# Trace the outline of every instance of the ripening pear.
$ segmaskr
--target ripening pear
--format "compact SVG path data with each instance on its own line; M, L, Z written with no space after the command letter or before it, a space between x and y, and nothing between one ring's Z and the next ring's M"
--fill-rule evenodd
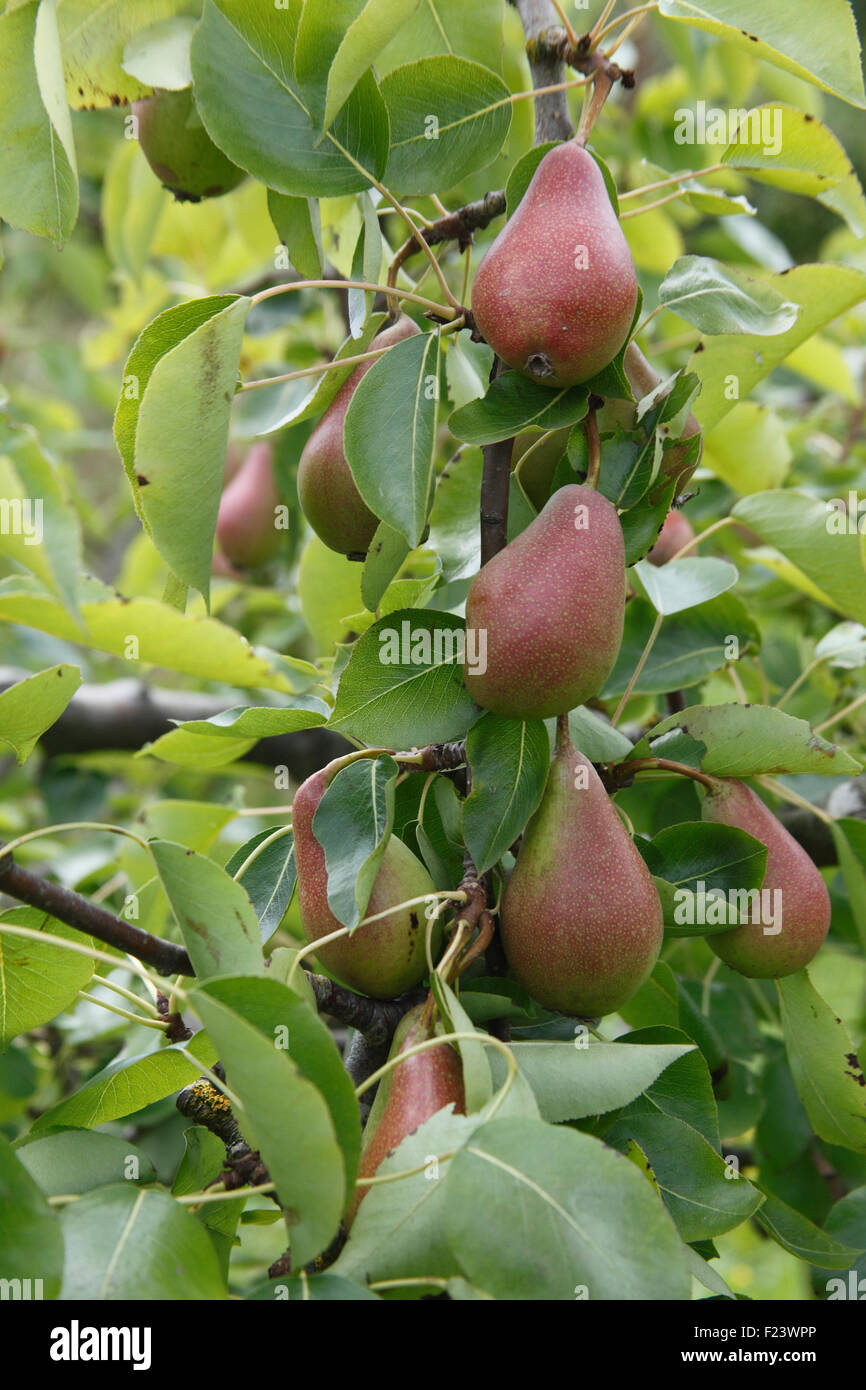
M591 764L574 747L561 725L542 801L528 825L501 906L501 937L506 956L516 978L540 1004L551 1010L581 1018L601 1017L623 1006L653 971L663 940L663 912L653 880Z
M275 527L275 512L280 500L273 470L273 458L271 444L260 442L253 445L223 492L220 502L216 527L216 536L220 554L234 567L251 568L267 563L279 549L282 535Z
M392 913L322 948L317 954L323 965L348 988L379 998L393 998L420 982L427 969L425 945L426 920L422 903ZM327 894L328 882L325 854L313 831L313 817L324 793L344 760L337 759L305 780L294 797L292 820L297 869L300 918L307 939L311 942L342 928L330 909ZM373 916L401 903L436 891L425 866L395 834L389 838L364 916ZM440 939L434 931L434 949Z
M766 900L775 910L761 914L765 921L749 921L738 927L705 938L713 951L728 966L749 978L780 978L800 970L812 960L828 933L832 906L822 875L809 856L757 795L737 779L714 779L701 808L704 820L741 828L767 847L768 855L762 890L774 895ZM776 921L765 920L771 914Z
M694 539L695 533L691 524L681 511L673 509L668 512L655 543L646 557L654 566L664 565L670 560L690 541Z
M196 202L225 194L238 185L247 176L211 141L195 106L192 87L177 91L156 89L152 96L133 103L133 110L138 122L138 135L140 146L152 169L166 188L173 192L176 200Z
M472 309L478 329L494 351L512 367L551 387L568 386L588 380L602 370L618 353L630 332L637 299L637 280L632 258L599 168L592 156L572 140L550 150L541 160L521 202L480 263L472 288Z
M441 1043L406 1059L382 1080L364 1132L358 1177L372 1177L388 1154L397 1148L404 1139L445 1106L453 1103L455 1113L465 1114L465 1095L462 1066L458 1055L449 1043ZM425 1004L418 1004L401 1019L389 1055L389 1060L434 1036L433 1026L425 1020ZM363 1185L358 1187L346 1218L347 1228L351 1225L361 1201L370 1189Z
M568 711L598 694L613 667L622 641L626 585L624 539L616 509L602 494L584 485L570 484L558 490L530 525L483 566L470 588L466 603L466 625L473 633L480 660L465 664L464 677L468 691L480 706L497 714L523 719L544 718Z
M353 395L361 379L377 359L371 359L356 368L341 388L311 433L300 457L297 482L301 508L311 527L327 546L338 553L364 555L380 522L362 499L352 476L344 450L343 435L346 414ZM415 323L405 315L373 339L369 350L388 347L419 332Z
M565 453L571 426L547 432L535 426L522 431L515 437L512 449L512 468L524 492L538 512L542 509L549 496L557 465Z

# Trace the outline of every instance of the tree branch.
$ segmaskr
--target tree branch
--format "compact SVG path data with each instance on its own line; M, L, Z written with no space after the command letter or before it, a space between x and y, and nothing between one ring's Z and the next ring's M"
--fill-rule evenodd
M567 38L551 0L513 0L523 25L533 87L537 89L553 86L566 80L565 66L560 52L545 40L550 30ZM568 109L566 91L546 92L535 97L536 124L535 144L571 139L574 132Z
M174 729L174 720L207 720L231 706L230 697L148 687L140 680L126 678L102 684L82 684L56 723L41 736L40 747L49 756L70 755L107 749L135 751ZM285 766L293 780L300 782L351 747L344 739L328 730L318 728L261 739L243 758L270 767ZM0 666L0 692L33 673Z

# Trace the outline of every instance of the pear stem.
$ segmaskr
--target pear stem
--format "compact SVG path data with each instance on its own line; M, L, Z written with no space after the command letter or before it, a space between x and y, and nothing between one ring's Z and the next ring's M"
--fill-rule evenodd
M635 686L644 667L657 638L663 621L663 614L658 613L652 630L640 658L611 720L611 726L616 727L626 707Z
M686 776L702 784L710 790L715 790L716 784L713 778L688 765L662 758L651 758L628 760L619 765L624 771L635 772L646 770L655 770L666 771Z
M593 47L597 47L606 36L621 24L635 16L643 14L658 8L657 0L653 0L653 2L640 5L628 10L617 16L603 27L598 29L598 25L609 12L612 6L608 6L605 12L591 32L593 40Z
M284 293L305 289L327 288L371 290L387 296L396 294L397 298L416 303L446 319L456 318L463 312L462 307L455 302L454 306L443 305L407 290L399 289L362 280L322 279L283 283L261 290L251 298L251 304L256 305L268 299Z
M590 396L589 407L584 423L584 429L587 441L588 451L588 468L584 486L594 490L598 489L601 465L601 447L596 408L597 397Z
M765 775L758 778L761 785L778 797L801 809L808 811L829 826L833 824L833 817L823 810L782 784L772 777Z
M165 1032L170 1025L166 1022L124 1009L118 1006L111 1004L84 990L79 990L77 997L140 1025ZM98 976L94 976L94 982L99 985L102 979Z
M830 717L814 727L814 732L819 733L845 718L866 701L866 694L862 694L842 709Z
M720 172L729 166L719 163L694 172L685 172L656 181L644 186L617 194L620 202L633 198L639 197L662 188L707 176Z

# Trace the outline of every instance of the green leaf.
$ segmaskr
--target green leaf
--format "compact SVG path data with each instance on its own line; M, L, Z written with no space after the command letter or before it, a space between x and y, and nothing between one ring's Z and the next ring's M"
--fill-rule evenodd
M631 571L644 595L659 614L670 616L710 601L733 587L739 577L737 569L729 562L713 557L687 557L680 559L674 559L661 566L654 565L647 560L640 561Z
M222 1300L226 1290L208 1234L194 1216L165 1192L154 1189L140 1189L131 1184L116 1184L88 1193L65 1207L61 1216L65 1252L60 1300L160 1300L165 1301Z
M703 466L712 469L716 476L740 493L749 494L781 486L787 476L793 457L785 425L776 412L753 401L744 401L734 407L704 439Z
M708 1063L697 1048L692 1048L665 1068L628 1107L622 1118L627 1119L634 1115L665 1116L688 1125L705 1139L713 1150L721 1152L719 1120ZM678 1026L657 1025L630 1032L620 1039L621 1044L642 1050L647 1047L679 1046L689 1038ZM678 994L678 1002L682 1008L682 994Z
M711 430L733 407L737 401L748 396L756 385L798 348L825 326L866 298L866 273L853 267L831 264L796 266L761 282L765 287L776 289L782 296L802 307L799 316L791 328L770 338L756 334L721 334L699 344L700 348L689 361L687 370L696 372L702 381L702 390L693 410L704 431Z
M453 1158L446 1181L445 1233L466 1278L499 1299L568 1301L584 1286L590 1300L688 1299L689 1274L682 1248L669 1219L649 1185L633 1166L591 1136L530 1120L497 1119L478 1129Z
M35 1281L30 1286L31 1294L22 1291L20 1296L55 1299L60 1288L63 1263L63 1238L57 1216L7 1139L0 1134L0 1246L3 1262L3 1279Z
M297 696L292 708L236 706L206 720L176 721L176 729L143 746L136 756L150 755L178 765L201 769L224 766L244 756L259 740L320 726L327 721L331 709L320 698L312 696Z
M462 737L480 713L463 685L460 661L465 631L464 621L449 613L426 610L400 610L383 618L366 631L355 645L340 682L329 727L372 745L409 748L431 742L442 742Z
M278 1192L281 1204L292 1216L289 1234L293 1263L302 1266L321 1252L336 1233L347 1194L344 1164L330 1111L320 1090L302 1076L287 1053L274 1046L274 1041L207 989L192 990L190 999L214 1040L226 1069L227 1082L242 1104L236 1118L249 1143L259 1151Z
M7 745L15 754L19 763L23 763L32 751L42 734L57 721L81 683L80 668L68 665L57 665L15 683L0 694L0 746Z
M704 333L773 335L785 332L796 323L798 306L788 300L765 281L755 279L709 258L689 255L679 258L665 277L658 291L659 303Z
M114 265L125 271L137 281L141 277L168 195L153 173L136 140L119 141L103 175L100 213L105 249Z
M850 519L828 502L796 490L773 490L742 499L732 508L734 517L780 551L825 597L827 604L846 616L859 622L866 622L866 569L855 524L853 531L849 526Z
M202 978L230 973L260 974L263 968L259 923L246 890L213 861L183 845L163 840L153 840L148 844L155 866L181 931L197 977Z
M451 433L470 444L483 445L509 438L532 425L550 431L572 424L586 416L587 390L581 386L558 389L546 387L515 371L506 371L491 383L484 398L473 402L452 413L447 424Z
M735 827L704 822L689 822L670 826L657 833L650 842L639 839L635 841L651 871L675 886L697 890L700 885L726 894L731 891L759 889L764 880L767 858L767 847L744 831Z
M785 0L766 0L759 9L749 0L660 0L659 11L665 18L682 21L714 35L725 43L805 79L859 107L866 106L859 58L860 48L853 14L846 0L828 0L822 7L819 26L815 24L813 14L806 10L792 10Z
M412 1132L377 1169L377 1176L420 1168L410 1176L369 1188L358 1209L347 1245L330 1271L338 1276L365 1282L393 1278L424 1277L450 1277L461 1272L445 1238L443 1212L445 1197L445 1177L453 1160L437 1157L451 1154L466 1140L478 1123L478 1117L455 1115L449 1105Z
M497 71L501 71L503 39L503 11L500 0L475 0L471 7L467 7L465 0L424 0L410 21L403 26L377 60L377 72L385 73L423 53L427 55L455 55L481 63Z
M760 633L744 604L732 594L727 593L684 612L665 619L634 687L636 693L659 694L696 685L732 660L732 637L737 641L737 658L760 649ZM623 640L614 668L602 692L602 698L619 697L625 692L655 624L656 611L648 601L636 597L627 604Z
M81 989L91 980L94 968L93 961L88 957L52 944L3 933L3 924L44 932L85 945L91 945L90 939L36 908L19 906L0 914L0 1049L4 1050L15 1036L49 1022L72 1005Z
M439 361L439 333L417 335L396 344L366 372L352 395L344 425L344 450L359 493L372 511L415 548L420 542L430 509L435 481L434 460Z
M286 1051L301 1075L319 1091L329 1109L345 1167L347 1191L351 1191L355 1182L361 1146L360 1112L352 1083L343 1065L333 1034L317 1013L301 996L269 976L263 979L240 977L209 981L205 987L207 994L243 1017L268 1039L272 1047Z
M467 760L471 768L472 790L463 807L463 831L466 844L480 875L496 863L520 834L541 799L550 763L550 745L545 725L539 720L524 722L487 713L472 727L467 738Z
M293 896L297 875L293 836L291 830L284 827L271 827L256 834L237 850L226 864L226 872L235 877L260 844L279 830L280 836L260 852L238 878L249 897L258 918L263 944L268 941L279 926Z
M321 129L328 128L364 72L417 8L420 0L333 0L306 0L299 23L295 49L295 71L314 120Z
M865 1252L863 1247L855 1249L842 1243L818 1227L801 1213L771 1193L765 1193L764 1203L755 1215L756 1221L780 1246L798 1258L825 1269L844 1269Z
M337 196L359 191L384 173L389 141L388 112L372 74L368 72L358 82L321 141L311 112L302 95L293 71L293 51L302 9L301 0L288 0L288 6L276 8L271 0L205 0L202 18L194 35L191 56L197 108L210 137L234 163L277 192L294 196Z
M825 1231L831 1236L850 1246L858 1247L866 1245L866 1187L861 1187L848 1193L835 1203L825 1221ZM866 1256L861 1255L854 1263L855 1286L860 1296L866 1289L863 1281L866 1276ZM825 1282L824 1291L829 1297L850 1297L850 1280L846 1277L847 1271L839 1268L835 1275L843 1277L842 1290L837 1286L831 1291Z
M44 455L31 429L0 431L0 498L4 499L0 517L0 554L29 571L57 597L67 612L77 620L77 598L81 585L82 547L79 521L59 474ZM78 637L81 629L72 627Z
M465 1107L467 1115L472 1115L490 1102L493 1092L493 1086L489 1058L494 1049L464 1038L455 1045L460 1056L465 1097ZM478 1031L481 1038L485 1035L474 1027L460 1000L435 971L432 977L432 988L442 1019L442 1033L471 1033Z
M321 220L318 202L311 198L282 195L268 188L268 210L278 235L288 251L291 262L300 275L312 279L323 278L323 256L321 242Z
M176 1197L201 1192L220 1178L225 1160L225 1145L218 1137L201 1126L194 1126L184 1132L185 1150L171 1188L172 1196ZM209 1236L217 1255L223 1279L227 1279L230 1260L238 1224L247 1213L242 1211L243 1202L229 1198L224 1201L211 1201L200 1205L194 1214ZM280 1219L280 1210L274 1206L272 1216L274 1222ZM271 1213L257 1212L271 1217Z
M22 576L0 581L0 620L24 625L125 659L134 674L141 662L224 684L272 689L291 695L300 683L295 672L302 672L306 686L316 669L280 656L264 648L254 649L237 630L212 618L185 615L153 598L128 599L93 578L84 580L81 605L82 629L63 607L34 581Z
M634 1100L672 1063L692 1050L691 1043L627 1048L620 1043L597 1042L576 1024L574 1043L541 1041L511 1042L511 1050L538 1103L542 1119L554 1123L575 1120L616 1110ZM501 1085L505 1076L505 1063L500 1054L491 1052L490 1060L496 1084Z
M91 1128L132 1114L188 1085L200 1075L200 1063L211 1067L218 1056L206 1033L199 1032L185 1045L156 1046L151 1052L133 1057L120 1055L74 1094L43 1113L34 1123L31 1133L40 1133L64 1126Z
M123 69L148 87L157 87L168 90L182 90L191 84L190 45L196 21L191 15L178 15L158 22L135 33L126 44L123 51Z
M324 792L313 818L313 835L325 852L328 906L339 922L348 927L355 927L363 917L392 831L394 818L394 790L399 769L391 756L360 759L339 770Z
M127 1139L88 1130L73 1129L24 1142L17 1151L19 1160L46 1196L84 1193L96 1188L123 1181L133 1184L148 1184L156 1181L157 1175L150 1158Z
M849 904L864 951L866 951L866 824L858 819L845 817L832 822L829 827L837 852L838 861L847 890Z
M158 316L137 339L124 368L124 385L115 420L115 435L142 522L173 574L208 598L216 521L224 472L231 407L237 380L242 335L251 300L235 296L216 296L179 305Z
M149 94L149 82L142 83L123 68L123 58L127 43L136 35L161 21L190 8L185 0L101 0L96 8L90 0L61 0L58 16L67 94L70 105L87 109L98 109L124 104Z
M777 981L785 1043L795 1084L815 1132L829 1143L866 1154L866 1086L853 1044L843 1023L812 986L807 972L803 970Z
M684 1241L689 1242L711 1238L732 1229L753 1215L763 1200L762 1195L744 1177L731 1177L732 1171L703 1135L690 1125L669 1115L644 1113L624 1116L605 1134L605 1141L623 1148L629 1140L638 1145L648 1160L655 1181Z
M376 612L382 599L410 552L410 548L401 534L382 521L376 531L369 547L362 577L361 591L365 606L371 612Z
M752 109L740 125L732 142L723 153L722 162L730 167L748 171L751 177L774 186L811 196L843 217L856 237L866 236L866 201L857 175L846 152L834 134L812 114L788 106L772 104ZM769 146L763 137L768 124L773 137Z
M0 140L4 153L0 177L0 217L14 226L49 238L59 245L70 235L78 216L78 176L70 116L66 101L57 18L57 0L44 0L10 9L0 17L0 91L4 92L0 115Z
M569 732L574 745L592 762L615 762L631 754L633 745L627 737L609 723L596 711L583 705L568 713ZM555 734L555 723L546 721L552 738Z
M708 773L739 778L778 773L816 773L827 776L860 771L860 765L847 753L815 733L807 722L772 707L731 703L714 706L692 706L664 720L650 732L653 755L686 762ZM695 743L705 748L697 765L692 755Z
M382 81L381 92L387 106L391 127L391 145L384 181L398 195L420 194L451 187L494 160L505 140L511 123L510 93L504 82L486 67L454 56L421 58L391 71Z

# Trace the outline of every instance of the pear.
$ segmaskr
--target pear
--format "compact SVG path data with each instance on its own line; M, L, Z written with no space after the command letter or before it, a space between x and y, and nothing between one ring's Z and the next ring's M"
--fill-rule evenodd
M156 89L151 97L133 103L133 110L138 122L138 136L141 148L151 167L164 186L174 193L176 200L196 202L227 193L246 177L245 171L233 164L211 140L198 116L191 87L178 91Z
M358 927L351 937L342 937L317 952L319 960L336 978L351 989L378 998L394 998L422 980L427 968L425 945L426 920L422 903L391 913L371 925ZM330 910L327 895L328 882L325 855L313 832L313 818L323 794L345 760L339 758L308 778L296 792L293 805L293 831L297 869L300 917L307 939L311 942L340 929L342 925ZM364 916L373 916L409 899L418 898L436 891L426 867L396 835L389 838ZM440 937L434 932L433 943L435 950Z
M630 333L637 297L637 281L633 261L598 165L586 150L572 141L553 148L542 158L518 207L481 262L472 287L472 309L478 329L493 350L512 367L551 387L571 386L597 375L617 354Z
M501 936L506 957L516 978L540 1004L553 1011L582 1018L601 1017L623 1006L653 971L663 940L663 912L651 875L630 838L591 763L574 748L560 721L557 743L543 797L524 834L517 861L505 891L501 914Z
M497 714L523 719L542 718L564 713L598 694L613 666L622 640L626 583L623 533L615 507L603 495L584 485L570 484L558 490L531 524L482 568L471 585L466 602L466 624L475 634L480 661L465 666L465 684L476 703Z
M737 779L714 779L702 806L702 819L740 828L765 845L768 852L763 889L775 895L766 901L772 910L774 904L781 909L774 922L751 920L736 928L706 937L711 948L726 965L749 978L780 978L800 970L812 960L828 933L832 906L822 875L809 856L757 795ZM765 927L782 925L780 930L765 931Z
M362 500L352 476L344 450L343 435L346 414L353 395L361 379L378 358L357 366L343 385L311 433L300 457L297 484L301 508L311 527L327 546L338 553L360 555L366 554L379 523L378 519ZM388 347L419 332L417 325L405 315L373 339L369 349Z
M372 1177L388 1154L397 1148L404 1139L445 1106L453 1103L456 1113L465 1114L465 1094L461 1061L450 1044L441 1043L403 1061L383 1079L364 1132L358 1177ZM396 1032L388 1060L435 1035L425 1015L426 1005L421 1003L404 1015ZM346 1218L347 1228L351 1225L360 1202L370 1189L363 1185L358 1187Z
M260 442L253 445L223 492L219 505L216 534L219 551L230 567L251 568L262 565L272 558L280 547L281 533L275 529L275 509L279 504L279 494L273 472L273 458L271 444Z
M512 468L524 492L538 512L542 509L549 496L557 464L564 456L571 426L551 431L545 431L537 427L531 427L522 431L515 437L512 449Z
M665 564L671 559L690 541L694 539L695 533L691 524L681 511L673 509L668 512L655 543L646 557L653 565L660 566Z

